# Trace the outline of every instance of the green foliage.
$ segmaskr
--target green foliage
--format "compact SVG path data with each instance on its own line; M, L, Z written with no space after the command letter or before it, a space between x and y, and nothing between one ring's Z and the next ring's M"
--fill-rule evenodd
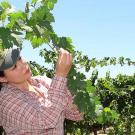
M119 75L114 79L115 78L110 78L98 79L97 85L96 85L98 92L100 96L101 101L103 105L103 107L107 107L112 108L117 112L119 117L118 116L118 121L114 121L116 122L114 128L115 126L115 133L119 133L119 134L124 132L126 134L131 134L131 127L132 127L135 116L135 107L134 103L135 97L135 86L134 88L135 81L135 77L133 76Z
M9 12L10 8L11 10L11 5L6 1L2 1L0 4L0 19L3 23L6 19L6 17Z
M0 45L1 47L0 48L8 48L14 46L12 45L16 45L20 47L21 47L22 43L22 41L20 37L18 36L22 33L16 31L12 31L8 28L0 27L0 42L1 40Z

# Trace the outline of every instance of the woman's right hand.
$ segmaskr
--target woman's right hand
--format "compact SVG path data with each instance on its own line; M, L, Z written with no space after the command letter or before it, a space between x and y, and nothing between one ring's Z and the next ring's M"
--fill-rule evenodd
M56 65L55 74L59 76L66 77L67 77L68 74L71 68L72 64L72 56L68 51L63 49L64 48L60 48L59 55Z

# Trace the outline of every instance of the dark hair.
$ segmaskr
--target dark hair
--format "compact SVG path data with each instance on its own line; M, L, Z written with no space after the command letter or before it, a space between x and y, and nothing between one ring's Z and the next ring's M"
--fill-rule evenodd
M0 71L0 77L4 77L4 71ZM1 92L2 85L1 81L0 84L0 90Z
M6 133L2 126L0 126L0 135L6 135ZM4 71L0 71L0 77L4 77ZM0 82L0 92L2 87L2 82Z
M0 71L0 77L4 77L4 71Z

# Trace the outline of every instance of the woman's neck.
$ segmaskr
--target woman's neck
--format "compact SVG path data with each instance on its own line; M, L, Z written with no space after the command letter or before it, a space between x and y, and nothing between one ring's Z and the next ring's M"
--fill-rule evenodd
M43 97L45 95L43 93L36 90L33 86L34 85L30 85L32 84L28 81L25 82L20 84L11 84L10 82L10 85L14 86L22 90L26 90L34 92L40 97Z
M28 89L32 86L31 85L29 81L24 81L26 82L18 83L9 83L9 84L18 88L22 90L30 90Z

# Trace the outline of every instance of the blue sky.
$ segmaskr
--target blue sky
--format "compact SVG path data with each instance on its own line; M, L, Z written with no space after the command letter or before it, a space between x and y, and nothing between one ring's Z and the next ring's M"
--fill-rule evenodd
M133 0L85 0L85 2L81 0L60 0L56 5L54 11L55 20L56 20L54 27L56 31L59 35L63 35L72 37L75 47L91 57L117 56L122 56L134 58L135 44L135 10L134 5L135 7L135 1Z
M84 0L86 1L80 0L58 0L58 1L54 8L53 13L55 20L53 27L56 33L60 36L67 36L72 38L74 46L75 46L76 50L80 50L83 54L87 54L91 58L95 57L98 58L103 58L104 56L108 56L112 57L113 56L117 57L121 56L128 57L134 60L135 58L134 51L135 53L135 0ZM133 74L134 70L134 67L122 67L118 66L114 68L110 67L106 67L102 70L112 70L112 75L119 73ZM25 0L8 0L19 9L23 9ZM34 61L36 59L32 57L29 57L29 53L30 47L25 47L23 53L28 60L33 58ZM43 62L37 56L37 61ZM37 51L35 51L35 55L38 55Z

